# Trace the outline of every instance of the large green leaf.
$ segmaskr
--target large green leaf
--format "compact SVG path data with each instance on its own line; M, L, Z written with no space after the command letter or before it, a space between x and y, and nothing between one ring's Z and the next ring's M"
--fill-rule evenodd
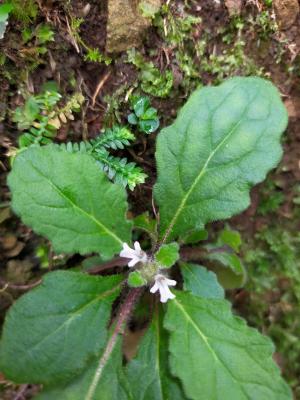
M120 291L121 276L96 277L77 272L63 271L46 274L41 285L19 299L11 308L5 321L0 350L0 369L6 377L16 382L42 383L47 384L60 381L66 381L85 368L90 358L97 354L105 345L107 337L106 327L109 320L112 303Z
M206 269L206 268L199 265L186 263L181 263L181 270L184 280L184 289L193 293L194 295L206 298L211 298L224 299L224 290L222 286L218 283L217 277L215 273Z
M292 400L291 393L287 385L280 376L279 370L272 358L273 346L270 340L254 329L247 326L243 320L232 315L229 303L223 300L201 298L188 293L177 292L175 299L169 302L165 326L171 333L169 349L171 353L170 360L172 372L181 379L187 396L194 400L271 400Z
M127 369L129 382L130 382L134 400L184 400L185 397L176 379L170 375L168 363L168 332L162 327L162 313L154 313L152 322L140 345L137 357L130 362Z
M90 397L90 390L98 365L99 361L94 361L87 371L80 376L74 378L68 385L45 389L41 394L36 397L36 400L134 400L131 395L130 389L125 375L123 371L122 362L122 356L121 341L119 341L112 353L107 363L104 368L100 379L96 387L94 394Z
M181 111L173 124L160 132L158 136L156 156L158 171L158 179L155 189L155 198L160 208L161 236L169 240L192 229L202 229L205 224L210 221L227 218L244 210L249 204L249 190L251 186L263 180L270 169L276 166L282 155L280 137L287 124L287 113L280 99L278 91L271 83L260 78L248 77L250 78L233 78L217 87L207 87L195 91Z
M131 225L125 218L127 206L125 189L108 181L105 175L88 155L82 154L73 154L60 150L51 145L44 147L33 147L19 154L15 161L8 181L12 194L12 204L13 208L26 224L30 225L38 233L44 235L51 240L56 251L68 253L78 252L82 253L101 252L103 256L110 257L121 249L123 242L130 242L130 235Z

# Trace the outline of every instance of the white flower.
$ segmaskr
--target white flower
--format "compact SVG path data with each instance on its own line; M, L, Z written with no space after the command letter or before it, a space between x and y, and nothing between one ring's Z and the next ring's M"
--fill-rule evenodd
M169 299L174 299L175 295L170 291L169 286L175 286L177 282L174 280L169 279L165 276L161 274L157 274L156 276L155 274L155 283L153 287L150 290L151 293L156 293L159 289L160 295L160 300L162 303L166 303Z
M130 248L127 243L123 243L123 249L120 253L120 256L126 258L131 259L131 260L128 264L129 268L135 266L138 262L146 263L148 258L146 253L141 249L139 242L136 241L134 244L134 249Z

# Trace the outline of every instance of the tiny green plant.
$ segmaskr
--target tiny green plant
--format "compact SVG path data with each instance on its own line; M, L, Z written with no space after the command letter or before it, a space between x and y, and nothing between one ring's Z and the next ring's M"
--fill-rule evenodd
M149 134L154 132L158 129L159 125L159 119L157 113L157 109L151 107L149 98L144 96L133 96L131 102L132 108L134 112L127 116L128 122L132 125L137 125L138 129L142 132Z
M42 94L29 96L22 107L17 107L13 114L13 120L17 125L19 130L25 130L26 132L19 137L19 144L20 148L25 148L33 144L46 144L51 143L62 123L66 123L69 120L74 119L73 112L78 112L84 99L81 93L76 93L68 100L64 106L60 107L58 104L62 97L58 91L55 88L43 90Z
M147 62L140 53L133 49L128 50L128 62L136 66L140 72L139 78L141 82L141 87L144 92L151 95L155 97L159 97L163 98L168 97L170 93L173 86L173 74L171 70L160 71L154 64L152 61Z
M13 10L12 13L15 18L23 24L23 26L27 26L35 20L37 16L38 12L38 5L36 0L9 0L8 2L13 6Z
M242 78L236 77L216 87L207 87L195 90L173 123L158 134L156 151L157 181L154 187L155 219L146 213L129 219L126 191L122 185L110 182L89 154L70 153L53 145L33 146L17 155L8 182L12 195L12 208L35 232L48 238L57 253L80 254L100 253L107 262L105 276L94 276L97 271L59 270L46 274L41 284L15 302L5 319L0 350L0 367L5 376L15 382L42 384L42 390L36 399L109 400L148 400L152 399L197 400L247 400L292 400L292 395L272 357L274 349L271 341L233 314L217 276L202 265L187 261L185 243L196 243L206 237L205 227L209 222L226 219L244 210L250 203L249 188L265 179L267 173L276 166L282 155L280 138L287 125L287 114L276 88L269 82L257 77ZM135 357L124 366L122 352L122 333L139 300L149 301L148 327ZM228 246L234 252L239 252L240 240L238 233L225 228L211 248L207 247L202 250L208 253L218 246ZM232 269L239 267L230 257L211 257L209 263L220 262ZM108 266L119 266L119 273L107 274ZM132 229L135 239L132 246Z
M79 18L71 17L71 24L70 29L75 42L77 47L78 47L78 43L84 49L86 53L84 57L85 61L104 63L107 65L111 64L112 60L110 57L100 52L99 49L89 47L80 35L80 30L81 26L84 21L84 19L83 18Z
M37 63L43 61L38 57L47 53L48 49L47 44L54 41L54 36L55 34L50 25L46 24L40 24L34 28L30 27L26 27L22 30L22 34L23 44L30 48L29 55L24 54L24 57L33 61L33 67Z

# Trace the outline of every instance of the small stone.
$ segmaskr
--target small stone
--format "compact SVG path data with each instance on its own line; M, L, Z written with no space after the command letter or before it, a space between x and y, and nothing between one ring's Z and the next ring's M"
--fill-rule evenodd
M140 1L136 0L108 0L108 12L107 33L106 50L108 53L121 52L133 47L137 47L141 44L145 30L151 26L151 19L143 16L140 7ZM159 9L161 4L161 0L148 0L146 2Z
M241 12L242 4L242 0L225 0L225 4L228 10L228 12L230 16L239 15Z
M14 247L8 251L6 251L5 256L8 258L12 258L18 256L23 249L24 249L25 245L23 242L19 242L19 240Z
M10 250L15 247L15 246L17 243L17 237L12 234L6 234L1 240L3 249L6 250Z
M280 29L285 30L291 27L294 23L299 13L299 5L298 0L275 0L273 1L275 12L276 18Z
M26 260L10 260L7 264L6 275L5 277L8 282L16 284L25 284L30 278L33 265L30 261Z

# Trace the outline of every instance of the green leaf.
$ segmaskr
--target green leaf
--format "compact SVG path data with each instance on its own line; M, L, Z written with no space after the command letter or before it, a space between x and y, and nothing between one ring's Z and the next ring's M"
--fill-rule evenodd
M179 245L174 242L169 244L163 245L161 246L155 256L156 261L163 267L168 268L172 266L176 263L179 258Z
M162 313L156 312L147 332L141 342L136 358L131 361L127 367L129 383L130 382L134 400L184 400L185 398L179 385L176 378L172 377L169 371L168 360L168 334L162 325Z
M222 286L226 289L233 289L240 288L244 286L247 280L247 272L242 263L241 265L242 269L240 275L235 272L230 268L220 265L222 264L217 265L215 264L210 266L210 268L217 276L218 280Z
M127 380L123 371L122 362L122 356L121 341L119 340L102 372L100 379L96 387L95 392L93 397L89 397L89 392L91 385L99 364L99 361L94 361L86 372L85 372L80 376L75 378L68 384L63 386L51 388L47 388L34 399L39 400L95 400L99 399L108 400L134 400L131 395Z
M221 232L220 236L220 240L222 243L227 245L231 247L234 251L238 252L242 243L241 237L239 232L229 229L225 229Z
M157 113L157 109L154 108L154 107L151 107L147 108L141 117L142 120L154 120L158 119Z
M38 118L40 111L40 107L34 96L30 96L26 101L24 106L22 107L17 107L14 111L13 116L13 120L16 124L17 122L18 129L23 130L30 128L34 120Z
M246 282L247 277L247 273L245 268L240 259L236 254L223 251L225 252L214 252L208 253L207 258L213 262L212 269L214 270L223 286L228 289L231 289L244 286Z
M137 125L138 121L138 120L135 114L133 113L132 113L128 115L127 119L129 123L133 125Z
M34 96L30 96L26 101L25 105L24 106L24 116L30 125L35 119L36 119L39 114L40 110L39 104L37 102Z
M120 292L120 284L122 277L118 276L100 277L89 276L82 273L66 271L59 271L46 274L41 285L23 296L12 306L5 321L0 350L0 368L7 378L19 383L37 383L50 384L69 380L84 369L91 357L97 355L106 344L107 334L106 327L109 320L112 303Z
M142 14L145 18L154 18L157 13L159 12L161 5L161 3L159 2L150 2L147 0L143 1L142 0L139 4L139 9L141 10Z
M158 119L156 120L140 120L138 125L141 130L142 131L148 134L155 132L158 129L159 125L159 121Z
M148 97L140 96L142 97L136 96L138 97L134 97L132 103L134 111L137 117L141 117L146 111L150 106L150 101Z
M181 270L184 280L184 290L191 291L195 296L204 297L202 298L223 299L224 297L224 290L222 286L218 283L217 277L214 273L199 265L194 264L182 263L181 266Z
M7 19L9 14L13 9L14 8L12 4L8 3L3 3L5 4L0 5L0 22L5 22Z
M181 238L181 241L185 244L194 244L199 242L200 241L207 240L208 236L208 234L207 230L203 229L199 230L197 230L190 233L189 233Z
M134 288L143 286L147 284L147 282L141 275L139 271L134 271L130 273L129 272L128 279L128 284L130 287L134 287Z
M5 4L0 5L0 39L3 39L8 23L8 18L10 13L13 9L13 7L12 5L8 3L3 3Z
M12 195L12 206L16 213L21 216L24 223L30 226L38 233L50 239L56 252L72 253L77 252L84 254L92 252L100 252L105 257L110 257L121 250L123 242L130 242L131 223L124 218L127 210L126 193L123 187L110 183L91 157L80 153L72 154L50 146L41 147L32 147L20 153L15 160L8 180Z
M292 399L291 391L280 375L279 369L272 358L273 345L269 339L246 325L245 321L232 315L229 303L223 300L199 298L189 293L176 292L176 299L169 302L165 325L170 332L170 363L173 374L181 379L187 397L193 400L234 400L288 400Z
M151 237L156 237L156 221L149 216L149 212L145 212L145 213L139 215L134 218L133 222L133 226L134 228L142 230L148 233Z
M43 44L48 42L50 41L54 41L54 33L50 26L45 24L42 24L37 28L36 35L39 41L39 43Z
M239 275L243 275L244 273L244 268L240 259L236 254L224 251L222 252L214 252L208 253L207 257L209 260L216 261L220 262L223 265L230 268L235 274Z
M282 155L280 137L287 124L287 112L281 101L278 91L271 83L260 78L232 78L219 86L202 88L195 91L181 111L173 124L160 132L158 136L156 156L158 171L158 180L155 186L155 198L160 208L161 236L166 240L170 240L193 229L202 229L207 222L228 218L244 210L250 204L249 191L250 187L264 180L268 171L276 166Z

